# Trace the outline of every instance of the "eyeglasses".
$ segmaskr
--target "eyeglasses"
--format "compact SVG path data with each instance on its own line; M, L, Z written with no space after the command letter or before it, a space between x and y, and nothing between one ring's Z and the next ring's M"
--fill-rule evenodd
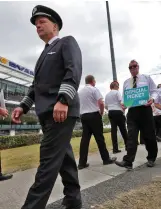
M133 65L129 66L129 69L132 69L137 67L139 65L134 64L136 65Z

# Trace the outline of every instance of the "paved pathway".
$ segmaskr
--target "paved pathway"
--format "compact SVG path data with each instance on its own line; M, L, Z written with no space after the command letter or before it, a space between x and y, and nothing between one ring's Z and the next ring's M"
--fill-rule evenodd
M36 169L31 169L24 171L15 173L13 179L7 181L1 182L0 183L0 209L20 209L26 197L29 188L33 182L34 180ZM100 183L108 180L113 178L127 171L123 168L117 167L115 164L111 165L103 166L100 157L98 153L97 153L90 156L89 157L90 168L79 171L79 176L82 189L82 190L96 185ZM63 188L60 177L58 177L58 178L55 185L48 203L51 203L56 201L62 198L63 196L62 194ZM135 163L134 162L134 167L138 167L146 162L146 157L147 153L144 146L140 145L138 148L138 150ZM125 153L123 150L122 152L116 155L120 161ZM161 157L161 143L158 143L159 150L158 157Z

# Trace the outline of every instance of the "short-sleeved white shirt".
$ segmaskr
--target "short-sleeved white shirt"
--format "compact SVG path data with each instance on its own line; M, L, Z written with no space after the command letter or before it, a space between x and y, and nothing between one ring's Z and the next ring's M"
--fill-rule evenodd
M122 98L120 92L118 90L114 90L114 89L112 90L106 95L105 100L105 106L109 107L108 108L108 112L110 110L119 110L123 111L121 105Z
M86 85L85 87L78 92L80 100L80 114L91 113L100 111L98 104L98 100L103 99L103 97L100 92L97 88L90 85Z
M152 107L153 111L153 116L156 116L161 115L161 110L157 108L153 105ZM157 103L161 104L161 88L159 88L158 90L157 88L158 95L157 100L156 98L155 103Z

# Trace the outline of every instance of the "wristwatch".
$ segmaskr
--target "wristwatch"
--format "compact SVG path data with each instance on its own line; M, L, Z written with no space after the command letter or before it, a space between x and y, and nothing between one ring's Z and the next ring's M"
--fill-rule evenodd
M64 96L60 96L58 100L59 102L65 105L69 105L68 104Z

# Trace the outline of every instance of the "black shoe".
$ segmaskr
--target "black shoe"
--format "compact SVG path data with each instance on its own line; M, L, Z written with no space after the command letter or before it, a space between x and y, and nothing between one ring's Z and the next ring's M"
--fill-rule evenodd
M0 181L8 180L12 178L14 176L11 174L7 174L5 175L1 174L0 177Z
M122 151L120 150L115 150L117 151L113 151L113 154L120 153Z
M77 203L79 204L75 204L70 206L66 206L66 208L64 209L81 209L82 207L82 203Z
M66 209L81 209L82 208L82 204L81 200L77 200L72 202L72 203L69 204L67 199L66 198L65 196L62 202L62 205L66 207Z
M85 168L89 167L89 163L84 164L86 165L78 165L78 169L81 170Z
M155 162L150 160L147 162L147 167L154 167L155 166Z
M131 162L131 164L125 161L120 161L122 162L117 161L114 163L118 166L123 167L129 170L132 170L133 166Z
M118 159L115 157L111 158L110 157L107 161L103 161L103 165L107 165L115 163L115 161Z
M156 136L157 142L161 142L161 138L158 136Z
M66 206L67 204L67 200L65 196L62 201L61 205Z

